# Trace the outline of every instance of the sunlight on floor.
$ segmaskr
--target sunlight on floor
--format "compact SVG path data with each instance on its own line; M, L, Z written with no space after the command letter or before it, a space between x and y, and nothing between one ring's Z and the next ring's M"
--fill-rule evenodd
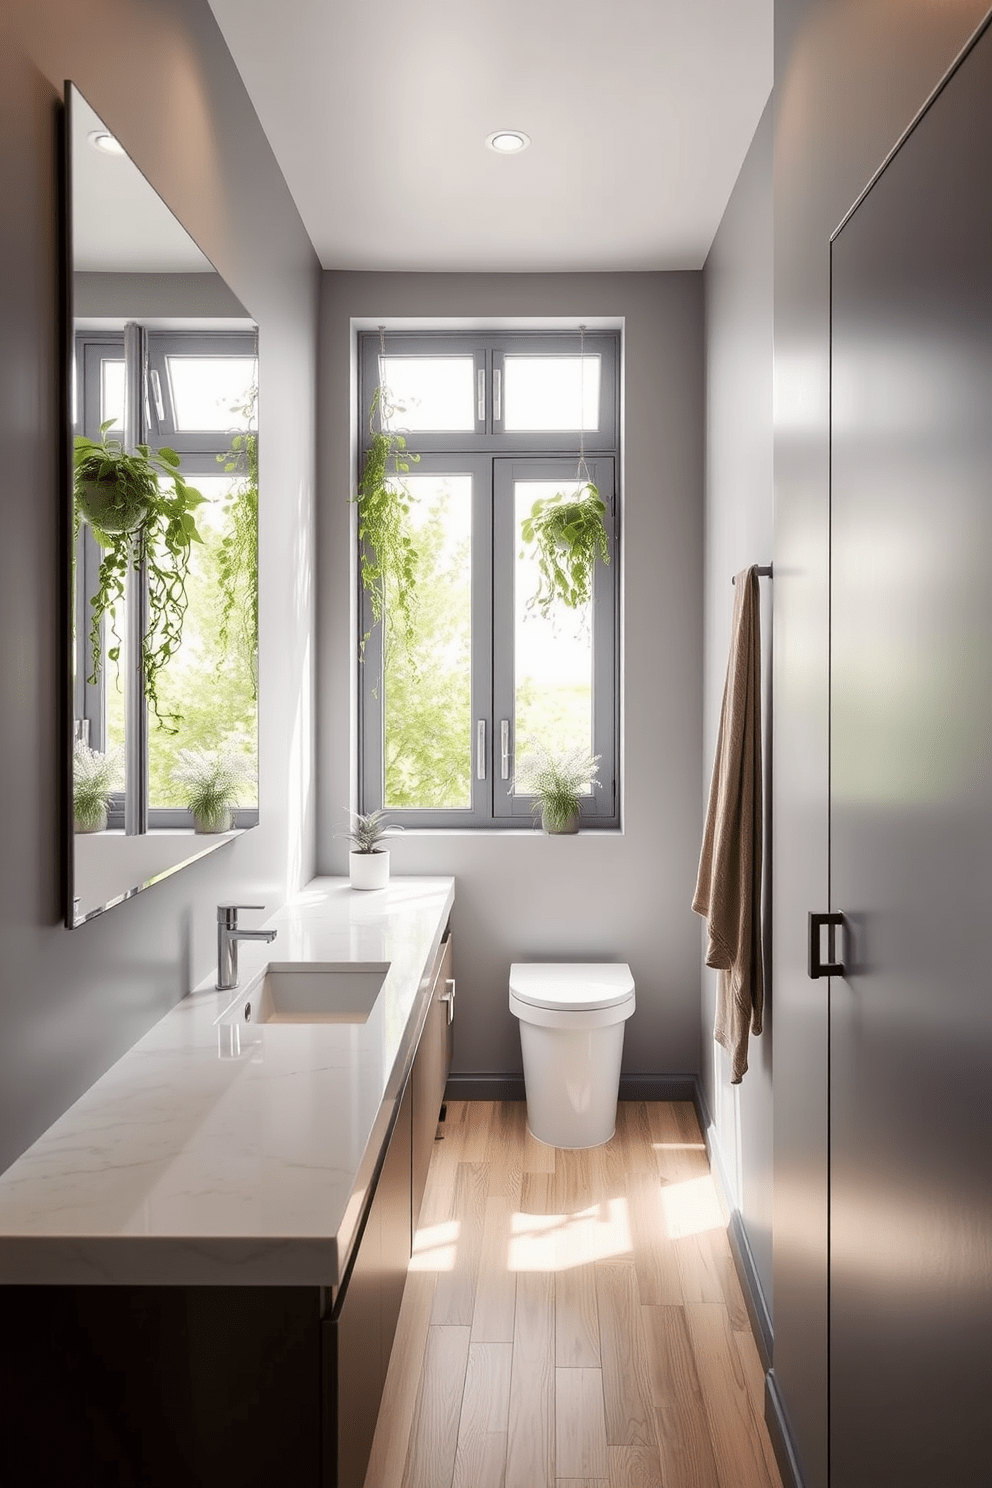
M560 1271L629 1253L632 1247L626 1199L621 1197L605 1201L573 1214L538 1215L516 1212L511 1217L511 1232L507 1266L510 1272Z
M676 1239L725 1227L713 1180L709 1175L661 1188L661 1200L670 1239Z
M419 1228L414 1237L413 1252L409 1266L409 1271L442 1272L454 1270L460 1229L459 1221L453 1220Z

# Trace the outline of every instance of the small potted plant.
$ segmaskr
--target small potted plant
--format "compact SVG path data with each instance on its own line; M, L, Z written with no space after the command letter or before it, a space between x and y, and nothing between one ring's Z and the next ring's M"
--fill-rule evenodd
M108 754L93 750L78 739L73 748L73 802L74 830L78 833L91 833L105 830L107 825L107 809L111 793L122 788L122 753L120 749Z
M345 836L354 844L348 856L351 887L357 890L374 890L384 888L388 884L390 869L390 852L380 845L383 838L401 831L402 827L386 824L384 811L378 809L368 813L352 813L353 823Z
M248 778L248 765L244 756L229 748L208 749L198 748L183 748L178 751L179 762L172 771L172 780L180 789L185 806L193 813L196 833L213 834L231 830L238 789Z
M590 756L587 750L580 748L562 751L553 751L540 744L532 744L522 754L513 783L514 793L531 794L535 797L532 809L535 814L540 813L543 829L550 834L573 834L578 832L581 801L588 788L600 785L596 778L599 756Z

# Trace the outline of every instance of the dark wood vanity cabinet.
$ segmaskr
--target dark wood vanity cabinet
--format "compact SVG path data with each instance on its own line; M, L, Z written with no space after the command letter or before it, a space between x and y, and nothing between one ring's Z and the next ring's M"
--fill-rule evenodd
M441 1000L452 972L450 937L434 957L430 1005L343 1285L333 1299L329 1288L286 1286L0 1286L0 1481L41 1488L87 1474L120 1488L221 1488L228 1483L243 1488L362 1488L364 1481L450 1061L449 1005Z

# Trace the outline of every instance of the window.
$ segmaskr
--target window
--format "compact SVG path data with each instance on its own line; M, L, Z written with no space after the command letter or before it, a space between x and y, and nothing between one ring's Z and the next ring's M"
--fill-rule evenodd
M618 516L619 338L616 334L439 332L360 335L360 459L370 446L369 410L377 386L389 393L375 426L404 435L408 470L398 477L408 497L408 522L416 553L412 644L383 643L383 625L374 623L368 595L360 595L363 662L360 668L360 793L363 811L384 806L392 819L410 827L531 827L533 797L513 786L517 760L533 744L599 755L598 784L582 802L582 827L618 825ZM610 563L595 562L592 601L577 612L557 605L545 618L534 603L538 582L535 555L522 541L521 524L537 500L580 490L588 476L578 474L580 452L606 507Z
M189 827L193 822L173 777L181 749L222 749L244 758L245 782L239 790L235 824L243 828L257 822L257 650L252 599L238 589L236 608L225 617L220 580L225 540L230 538L231 498L246 485L244 454L232 455L232 440L253 427L256 354L254 332L147 331L126 350L123 332L79 332L76 339L74 430L98 441L101 425L111 420L110 437L122 438L128 369L133 363L142 393L134 442L177 450L183 477L207 499L194 512L202 543L193 544L181 641L156 682L161 713L170 723L162 728L143 698L128 699L130 679L141 676L136 657L141 638L128 616L128 606L142 601L134 584L101 629L101 664L94 675L90 641L90 597L95 593L102 552L87 525L80 525L74 573L74 707L77 736L102 753L120 749L127 761L127 790L115 796L108 822L113 829L124 826L125 797L133 791L142 802L142 820L150 827ZM141 727L133 726L140 709Z

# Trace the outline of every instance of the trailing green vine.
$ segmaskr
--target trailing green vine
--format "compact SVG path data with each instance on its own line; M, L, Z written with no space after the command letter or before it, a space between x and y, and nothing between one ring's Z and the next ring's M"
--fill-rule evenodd
M145 571L148 601L148 625L142 640L141 661L145 695L161 728L175 734L182 717L160 711L156 679L180 645L187 602L186 587L192 543L202 541L192 511L206 499L179 472L180 455L164 446L153 455L148 445L137 445L135 454L126 454L120 440L107 438L112 419L102 424L100 442L77 435L74 450L74 524L86 520L103 552L99 568L96 593L90 598L90 684L98 680L103 661L102 621L107 618L114 643L107 648L107 660L119 663L122 642L113 626L113 610L124 596L128 570ZM171 485L159 485L163 473Z
M536 545L539 575L538 591L528 600L528 608L536 608L545 619L555 604L559 602L571 610L580 609L591 600L594 567L597 556L607 565L609 561L608 535L605 520L607 508L594 484L590 480L571 495L560 492L535 502L528 517L520 524L524 543Z
M258 388L252 387L244 405L234 410L245 416L248 427L232 437L229 452L216 458L226 472L238 476L224 504L223 511L227 529L220 546L218 576L221 604L219 639L222 652L228 646L232 622L236 615L240 642L249 660L253 698L257 698L258 592L258 441L254 421Z
M392 644L401 644L411 653L415 637L416 575L419 558L410 520L410 493L402 478L421 457L407 453L405 436L384 427L395 408L389 401L388 391L379 385L373 394L369 414L370 442L357 492L361 582L370 599L373 624L383 623L383 658ZM361 638L362 655L371 629ZM376 411L381 411L380 426L376 428Z

